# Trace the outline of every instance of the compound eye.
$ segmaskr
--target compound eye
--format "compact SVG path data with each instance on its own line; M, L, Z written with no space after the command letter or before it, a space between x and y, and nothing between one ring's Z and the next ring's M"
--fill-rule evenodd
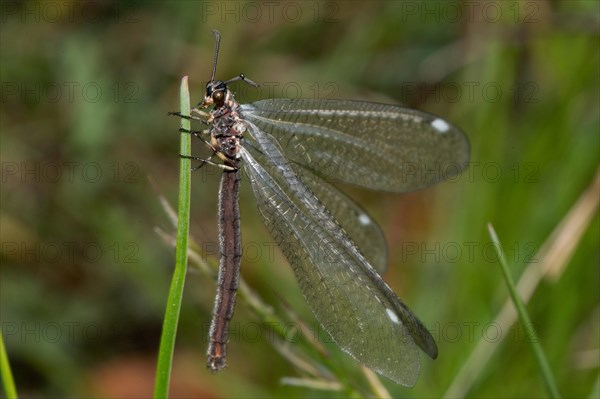
M224 91L220 90L216 91L215 90L212 94L212 98L215 103L221 103L224 99L224 95L225 97Z

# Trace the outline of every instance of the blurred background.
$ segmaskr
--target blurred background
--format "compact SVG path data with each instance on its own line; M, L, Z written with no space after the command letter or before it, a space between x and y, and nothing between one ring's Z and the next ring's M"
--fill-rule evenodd
M492 222L503 244L513 277L528 286L529 312L564 397L599 397L600 276L597 172L599 161L599 5L598 1L358 2L256 2L234 1L118 2L6 1L1 3L1 274L0 287L2 335L21 397L150 397L152 392L159 339L174 262L174 251L155 228L172 235L175 230L160 202L161 195L176 207L179 176L179 120L166 114L179 108L179 81L187 74L193 102L201 101L211 68L214 46L213 28L222 32L217 78L226 80L242 72L262 86L232 85L239 103L272 97L345 98L402 104L439 115L464 129L472 145L471 164L459 178L419 192L393 196L341 186L380 222L389 245L389 269L384 278L432 331L441 353L435 362L422 355L421 378L412 390L381 380L392 397L542 397L547 395L523 328L502 313L508 294L486 226ZM206 338L215 289L214 279L191 266L186 284L171 382L172 397L353 397L374 395L360 367L333 345L324 341L326 356L315 351L306 332L318 329L289 267L258 218L249 184L242 188L243 278L275 315L291 321L288 339L274 337L272 327L243 298L238 301L232 327L228 369L214 376L205 367ZM206 168L193 174L191 233L209 264L216 262L216 202L220 171ZM293 360L298 357L318 368L328 390L292 385L285 377L316 379ZM308 329L299 334L296 321L301 319Z

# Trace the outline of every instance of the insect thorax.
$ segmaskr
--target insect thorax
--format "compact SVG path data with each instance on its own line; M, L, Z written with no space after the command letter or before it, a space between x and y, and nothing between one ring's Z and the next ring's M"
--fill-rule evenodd
M231 160L235 165L240 157L240 141L246 128L244 121L239 117L238 110L238 103L234 100L232 95L228 95L227 100L219 107L212 110L211 114L213 122L213 126L211 130L211 142L217 151L217 155L226 162Z

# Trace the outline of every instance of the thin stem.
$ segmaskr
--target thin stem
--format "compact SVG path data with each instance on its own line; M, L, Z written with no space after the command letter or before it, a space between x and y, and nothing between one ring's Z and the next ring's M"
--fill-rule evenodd
M497 235L492 225L488 223L488 228L490 236L498 253L499 261L508 289L524 329L527 337L532 337L529 341L537 362L549 395L553 398L560 398L560 394L557 387L556 383L547 359L527 311L518 293L515 285L510 274L507 262L505 258L504 253Z
M0 328L0 375L3 383L2 383L7 399L17 399L17 393L10 365L7 354L5 349L4 342L2 334L2 330Z
M155 384L154 398L167 398L177 329L187 268L190 203L191 169L191 161L187 158L180 158L180 186L178 210L178 219L175 260L175 267L168 298L162 332L159 351ZM190 115L190 105L188 85L188 79L186 75L181 81L180 92L180 111L182 115ZM191 153L191 138L189 134L181 133L180 154L187 154ZM189 131L191 126L189 119L181 118L181 128Z

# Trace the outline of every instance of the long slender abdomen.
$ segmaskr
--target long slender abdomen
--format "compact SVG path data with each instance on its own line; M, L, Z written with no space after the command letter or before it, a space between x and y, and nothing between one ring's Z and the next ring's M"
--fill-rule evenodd
M229 322L233 315L236 294L239 282L240 265L242 253L241 246L240 217L238 201L241 173L238 169L234 171L224 171L222 176L219 194L219 236L221 253L217 291L209 336L209 344L207 356L207 366L211 371L216 372L226 366L226 348L228 337L228 328Z

